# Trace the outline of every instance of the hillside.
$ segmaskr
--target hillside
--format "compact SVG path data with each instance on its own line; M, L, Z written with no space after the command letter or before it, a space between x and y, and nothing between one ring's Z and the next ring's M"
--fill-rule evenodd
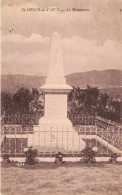
M2 75L1 78L1 87L2 91L7 91L13 93L17 91L17 90L23 86L23 87L28 88L36 88L40 89L38 88L45 83L45 77L34 76L22 75Z
M67 81L67 85L68 84L72 86L78 86L81 88L85 88L87 84L93 87L97 87L100 89L106 89L105 91L111 94L116 98L116 97L120 97L121 89L120 87L122 87L122 72L121 70L117 70L113 69L112 70L96 71L97 70L87 72L75 73L71 74L66 76ZM2 75L1 78L2 83L1 87L2 91L7 91L13 93L23 86L23 87L30 88L35 88L39 89L39 87L45 83L45 77L34 76L20 75ZM115 95L114 93L115 91Z
M78 86L81 88L85 88L87 84L91 86L102 88L109 88L118 87L122 86L122 72L121 70L117 70L113 69L112 70L96 71L95 70L93 71L78 73L74 73L67 76L67 83L71 85Z

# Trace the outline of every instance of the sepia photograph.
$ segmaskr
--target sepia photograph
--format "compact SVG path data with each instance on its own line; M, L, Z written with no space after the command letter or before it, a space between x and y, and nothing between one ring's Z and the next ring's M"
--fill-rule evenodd
M122 21L122 0L36 0L1 0L1 109L1 155L0 159L1 175L1 195L122 195Z

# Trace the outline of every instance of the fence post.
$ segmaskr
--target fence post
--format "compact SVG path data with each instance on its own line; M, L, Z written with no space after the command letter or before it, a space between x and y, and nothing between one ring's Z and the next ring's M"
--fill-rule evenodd
M58 127L56 127L56 152L58 147L58 145L57 147L58 139Z
M96 136L96 147L98 147L97 137L98 135L98 128L99 127L95 126Z
M67 128L67 153L68 151L68 126Z
M15 157L16 155L16 144L17 146L16 141L17 143L16 136L16 126L15 129Z
M74 139L73 128L72 129L72 154L74 157L74 149L73 151L74 147Z
M44 128L44 157L45 155L45 140L46 136L45 131L45 125ZM42 139L41 138L41 140L42 140Z
M51 126L51 130L50 134L51 132L50 140L51 144L50 142L51 146L51 151L50 155L52 156L52 128Z
M21 135L21 139L20 137L21 141L21 147L20 152L22 155L22 126L21 129L21 133L20 131Z
M109 128L107 126L107 155L109 153L108 151L108 147L109 137L108 139L109 132Z
M63 149L63 125L62 127L62 151Z
M9 155L11 153L10 150L10 128L8 126L9 130Z

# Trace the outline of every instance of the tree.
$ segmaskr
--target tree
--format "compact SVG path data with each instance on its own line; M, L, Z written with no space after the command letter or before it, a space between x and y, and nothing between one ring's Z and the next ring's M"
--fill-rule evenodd
M11 109L13 105L13 98L11 93L6 92L2 92L1 95L1 113L3 114L5 112L9 113L10 111L11 113Z
M80 97L81 101L84 102L84 105L86 109L86 113L95 114L95 113L97 110L98 103L99 99L99 90L97 88L93 88L87 85L87 88L86 89L82 91L82 93Z
M26 113L24 114L33 113L37 113L37 112L42 114L43 110L44 100L42 93L41 96L38 90L34 88L30 89L22 88L21 87L15 94L11 94L6 92L2 92L1 97L1 109L3 114L4 110L6 113Z
M29 112L32 113L39 113L43 114L44 102L44 97L42 93L40 94L38 90L34 88L31 90L31 91L33 99L32 100L29 105Z
M15 107L16 108L14 108L16 112L27 113L29 113L29 104L33 98L31 93L30 90L22 87L23 88L21 88L16 92L17 93L13 95L13 99Z
M97 109L99 94L99 90L97 88L93 88L89 86L87 86L87 88L83 90L78 87L77 88L73 88L73 90L69 95L70 104L72 112L75 112L72 114L82 114L80 113L89 114L95 114L95 113Z
M73 87L73 89L69 94L68 99L69 113L74 115L75 114L83 114L98 115L104 118L112 120L118 122L120 122L121 118L121 102L116 101L116 102L112 100L113 99L109 97L107 93L101 93L98 88L94 87L95 88L89 86L88 85L86 89L81 89L78 87Z

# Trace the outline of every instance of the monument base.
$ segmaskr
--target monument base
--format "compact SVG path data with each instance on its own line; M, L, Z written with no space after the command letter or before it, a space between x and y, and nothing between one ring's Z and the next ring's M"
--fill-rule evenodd
M71 121L67 118L61 118L61 119L59 118L55 119L51 118L53 119L49 118L51 119L43 117L39 120L39 123L40 131L45 131L43 130L47 131L51 131L52 128L52 131L62 131L60 132L65 131L71 131L72 127L72 125Z
M78 152L85 148L86 144L85 143L80 137L73 127L72 128L72 124L70 120L66 118L67 119L49 119L42 117L39 122L39 126L35 126L34 129L34 134L28 143L30 145L37 149L40 152L73 152L77 151Z

